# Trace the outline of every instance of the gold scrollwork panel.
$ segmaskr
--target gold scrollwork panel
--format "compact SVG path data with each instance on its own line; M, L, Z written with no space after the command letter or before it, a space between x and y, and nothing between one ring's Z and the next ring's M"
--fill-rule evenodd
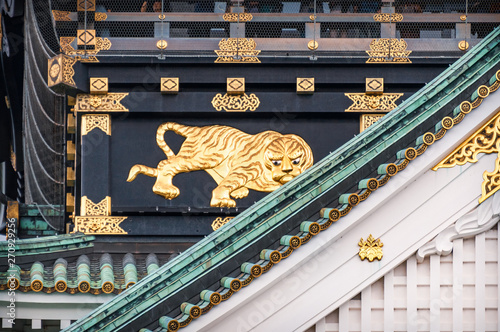
M408 58L412 51L407 51L407 43L403 39L387 38L382 38L378 39L374 39L370 44L370 50L366 51L370 58L365 63L411 63L410 59Z
M218 56L214 63L248 62L251 63L260 63L260 61L257 57L261 50L255 50L256 44L254 40L250 38L228 38L226 39L222 39L219 43L219 50L214 50Z
M378 13L373 16L373 17L375 21L383 23L397 22L401 22L403 19L403 15L399 13Z
M236 95L223 94L218 94L213 98L212 103L213 107L218 111L224 110L227 112L244 112L248 110L254 111L260 106L260 101L258 97L254 94L246 95L248 94Z
M170 200L179 196L181 190L172 184L173 177L179 173L197 170L205 170L219 185L213 190L210 205L214 207L235 207L236 203L233 199L240 199L246 197L249 193L249 189L266 192L271 192L300 174L306 169L312 166L313 162L312 151L308 145L301 137L291 134L285 135L272 131L268 131L253 135L248 134L231 127L218 125L202 127L185 126L177 123L168 122L159 126L156 135L156 142L168 158L159 162L156 168L138 164L131 167L127 181L134 181L139 174L157 178L153 188L154 193ZM164 140L164 135L168 130L186 138L177 154L173 152Z
M223 20L227 22L248 22L252 20L253 19L253 15L249 13L225 13L223 16Z
M360 133L367 129L372 125L381 119L382 119L385 114L364 114L360 116Z
M233 219L235 217L229 217L221 218L223 217L218 217L212 222L211 226L214 231L218 229Z
M96 204L86 197L88 196L83 196L81 199L81 216L111 216L111 198L107 195L103 200Z

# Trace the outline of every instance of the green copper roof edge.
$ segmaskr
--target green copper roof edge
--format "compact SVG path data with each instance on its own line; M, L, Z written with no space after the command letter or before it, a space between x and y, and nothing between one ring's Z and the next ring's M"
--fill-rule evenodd
M80 234L65 234L29 239L17 239L15 243L16 256L27 255L33 255L37 254L37 251L45 253L48 251L54 251L54 247L82 244L83 243L88 243L88 246L93 246L93 241L95 240L95 236ZM3 240L0 244L0 257L7 256L8 246L8 242ZM28 250L35 250L32 252L25 253L23 252Z
M139 290L144 283L149 283L148 290L172 275L167 271L176 264L182 264L182 261L188 256L192 258L193 253L203 257L203 249L206 244L214 240L227 240L221 230L213 233L189 249L184 253L165 265L154 273L144 279L134 287L134 294L130 294L126 291L122 295L103 305L90 314L73 325L66 330L78 329L90 325L85 322L92 324L93 319L90 317L95 317L105 311L108 313L115 311L111 308L116 305L115 310L118 310L119 301L123 301L124 296L128 302L133 300L144 293ZM294 191L292 185L286 185L269 195L251 208L246 211L229 223L220 229L227 231L235 227L237 221L243 221L247 217L247 226L252 221L249 215L258 211L268 209L270 204L277 200L281 200L282 196L288 196L299 191ZM353 145L359 145L361 141L366 140L366 135L361 134L343 146L334 153L329 155L322 161L309 170L302 176L293 181L295 188L303 182L316 181L309 175L314 171L324 174L326 171L321 169L321 167L332 162L349 147ZM388 117L387 122L393 118L398 118L396 122L400 121L397 111L393 111ZM488 38L481 43L475 48L484 47L486 42L493 38ZM404 105L410 104L416 97L405 102ZM500 29L497 29L491 34L498 35ZM429 84L423 90L430 90L432 85ZM447 69L448 73L456 67L452 66ZM375 129L366 131L373 133ZM398 109L404 111L401 105ZM422 93L417 95L426 96ZM439 75L444 78L446 75ZM407 129L408 125L403 127Z

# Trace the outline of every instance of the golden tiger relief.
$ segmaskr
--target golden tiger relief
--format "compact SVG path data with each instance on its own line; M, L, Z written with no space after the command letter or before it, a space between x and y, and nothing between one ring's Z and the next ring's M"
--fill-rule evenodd
M285 135L272 131L267 131L253 135L248 134L231 127L218 125L202 127L184 126L170 121L159 126L156 137L157 145L166 153L167 159L161 161L156 168L140 165L135 165L131 167L127 181L131 182L140 174L158 178L153 187L153 192L170 200L176 198L180 193L179 189L172 184L173 177L180 173L201 170L206 170L219 185L213 190L210 205L214 207L236 207L236 202L231 198L240 199L246 197L249 193L249 189L266 192L271 192L300 174L314 163L311 149L301 137L291 134ZM169 130L186 138L176 155L166 143L164 137L165 132Z

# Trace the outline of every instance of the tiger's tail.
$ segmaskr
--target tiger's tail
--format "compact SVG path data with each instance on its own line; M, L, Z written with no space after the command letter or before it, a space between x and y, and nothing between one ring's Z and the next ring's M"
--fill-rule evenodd
M197 127L193 127L181 125L173 122L167 122L160 125L157 130L156 140L158 145L164 152L168 158L175 156L174 152L170 148L165 141L164 136L165 132L170 130L181 136L186 137L191 133L198 129Z

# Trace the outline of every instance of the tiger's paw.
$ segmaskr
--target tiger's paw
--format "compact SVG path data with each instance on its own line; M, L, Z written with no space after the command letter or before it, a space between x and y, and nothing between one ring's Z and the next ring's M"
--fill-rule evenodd
M242 187L238 189L237 189L232 192L231 192L230 196L236 199L240 199L248 196L249 192L248 188Z
M180 190L175 186L171 185L165 186L161 186L155 185L153 188L153 192L158 195L165 197L165 198L170 200L175 198L180 195Z
M236 207L236 202L233 200L229 198L222 198L212 197L210 204L210 206L215 207Z

